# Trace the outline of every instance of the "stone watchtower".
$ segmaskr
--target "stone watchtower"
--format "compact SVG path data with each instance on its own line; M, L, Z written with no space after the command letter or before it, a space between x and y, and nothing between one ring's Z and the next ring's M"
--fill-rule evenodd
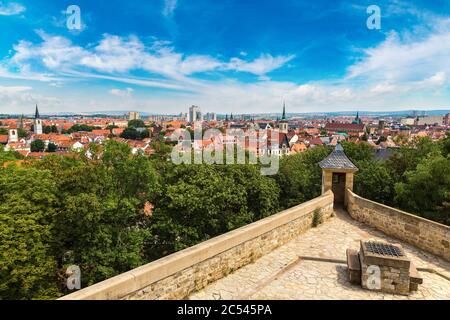
M353 180L354 174L358 169L348 158L345 154L343 148L340 144L337 144L334 151L327 157L318 164L322 169L322 193L324 193L331 189L334 194L334 202L337 204L342 204L346 205L346 199L345 195L347 189L353 190Z

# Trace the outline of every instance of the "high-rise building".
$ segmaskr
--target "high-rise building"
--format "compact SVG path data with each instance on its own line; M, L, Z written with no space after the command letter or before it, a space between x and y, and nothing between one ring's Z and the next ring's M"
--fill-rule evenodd
M217 117L216 113L206 113L206 116L205 120L208 121L217 121Z
M445 115L444 120L444 124L446 125L450 125L450 113L449 113Z
M198 106L194 106L194 105L189 108L189 117L188 121L191 122L201 121L203 120L201 110Z
M140 115L139 112L136 112L132 111L134 112L129 112L128 115L128 119L129 121L134 120L138 120L140 119Z

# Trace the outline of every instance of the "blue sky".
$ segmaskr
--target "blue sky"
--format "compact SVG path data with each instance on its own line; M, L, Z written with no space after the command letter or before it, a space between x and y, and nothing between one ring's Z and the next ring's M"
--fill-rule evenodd
M385 0L381 1L225 0L175 0L123 1L113 0L61 1L1 0L0 5L0 26L3 31L0 43L0 113L30 113L37 102L43 112L122 110L138 110L153 113L185 113L191 104L199 105L203 111L230 113L277 112L285 99L289 112L333 111L342 110L450 109L450 2L445 0L423 1ZM81 10L82 30L68 30L66 8L76 4ZM369 30L365 24L369 14L365 11L369 5L377 5L381 10L381 30Z

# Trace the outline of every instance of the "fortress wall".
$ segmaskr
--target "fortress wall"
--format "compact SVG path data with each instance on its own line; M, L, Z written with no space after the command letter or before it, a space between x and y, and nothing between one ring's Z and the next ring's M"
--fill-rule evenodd
M61 298L61 300L100 299L181 299L186 298L190 294L242 267L253 262L257 259L291 240L312 227L312 222L315 210L320 210L324 221L333 214L333 193L329 191L321 196L299 205L266 218L214 238L114 277Z
M389 235L404 241L419 248L439 256L450 262L450 227L420 217L361 197L347 189L347 199L348 203L347 210L353 219L369 225Z

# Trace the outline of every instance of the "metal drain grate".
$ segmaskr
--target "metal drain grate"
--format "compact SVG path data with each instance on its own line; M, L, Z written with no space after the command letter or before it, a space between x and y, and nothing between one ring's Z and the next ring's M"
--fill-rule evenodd
M404 256L404 254L401 249L395 246L387 244L375 242L368 242L365 244L367 251L380 255L387 256L400 257Z

